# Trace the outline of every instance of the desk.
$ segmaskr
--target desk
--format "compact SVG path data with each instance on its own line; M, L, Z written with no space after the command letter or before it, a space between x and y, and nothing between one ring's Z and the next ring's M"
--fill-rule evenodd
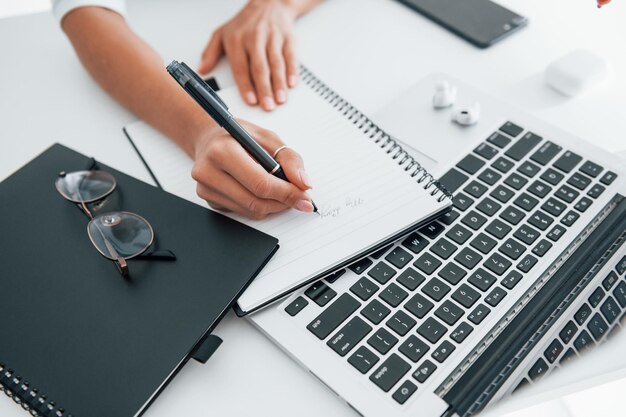
M617 1L598 11L593 0L578 1L564 0L526 2L509 0L500 2L531 18L529 27L489 50L478 50L402 6L389 0L328 0L298 23L299 56L317 75L369 115L374 113L388 101L431 71L444 71L613 151L624 149L623 122L626 117L626 60L620 40L626 39L626 3ZM122 126L136 119L102 92L83 70L64 36L48 13L0 20L0 48L3 58L0 70L0 179L5 178L56 140L145 181L151 181L120 130ZM215 332L226 341L206 366L191 361L145 415L149 416L249 416L253 415L350 416L355 414L247 323L230 314ZM242 0L187 0L180 2L160 0L129 1L129 20L136 30L167 59L175 58L195 65L212 29L239 9ZM568 100L542 86L541 72L550 61L577 47L589 48L610 59L615 73L610 82L582 97ZM5 398L0 398L0 416L19 417L26 414ZM180 31L174 36L160 29L166 24Z

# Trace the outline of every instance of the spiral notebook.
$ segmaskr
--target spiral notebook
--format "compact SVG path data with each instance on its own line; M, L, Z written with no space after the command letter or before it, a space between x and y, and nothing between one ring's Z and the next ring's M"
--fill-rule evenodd
M227 213L230 217L278 238L281 247L238 301L238 313L242 315L252 312L303 286L355 261L428 222L445 211L451 204L450 195L402 146L367 117L303 67L301 71L301 84L289 92L289 102L270 113L243 103L236 88L223 89L219 93L235 116L250 121L275 132L302 156L313 186L309 193L319 208L319 215L290 210L258 221ZM137 122L126 127L125 132L159 185L166 190L204 206L208 204L197 196L195 183L191 177L192 160L172 142L144 122Z

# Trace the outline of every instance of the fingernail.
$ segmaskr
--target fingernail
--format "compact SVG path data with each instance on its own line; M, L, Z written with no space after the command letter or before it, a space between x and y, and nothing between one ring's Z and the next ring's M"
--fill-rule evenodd
M314 210L313 206L311 202L306 200L300 200L296 203L295 208L300 211L310 213Z
M263 98L263 106L265 110L274 110L276 106L274 101L272 98L272 97L267 96Z
M302 169L299 171L300 178L302 182L306 187L310 189L313 188L309 177L306 172Z
M298 77L294 75L292 75L288 77L288 82L289 86L293 88L294 87L296 86L298 81Z
M286 102L287 98L286 93L285 91L281 89L276 92L276 96L277 102L281 104Z
M246 102L250 105L254 105L257 104L257 99L256 95L252 92L250 91L245 94L245 98Z

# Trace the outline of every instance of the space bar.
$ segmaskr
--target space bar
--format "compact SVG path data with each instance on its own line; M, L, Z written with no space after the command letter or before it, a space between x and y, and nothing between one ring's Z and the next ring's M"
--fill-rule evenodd
M324 339L343 322L355 311L362 305L347 293L344 293L307 326L308 331L309 330L320 339Z

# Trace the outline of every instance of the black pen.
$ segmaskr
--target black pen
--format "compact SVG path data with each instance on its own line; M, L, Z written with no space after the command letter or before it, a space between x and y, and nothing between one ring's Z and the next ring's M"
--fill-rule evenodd
M285 181L289 182L280 164L261 147L244 127L240 125L230 113L226 104L209 85L205 82L190 68L184 63L180 63L174 60L167 67L167 71L200 106L223 128L269 173ZM317 206L311 201L315 212L318 212Z

